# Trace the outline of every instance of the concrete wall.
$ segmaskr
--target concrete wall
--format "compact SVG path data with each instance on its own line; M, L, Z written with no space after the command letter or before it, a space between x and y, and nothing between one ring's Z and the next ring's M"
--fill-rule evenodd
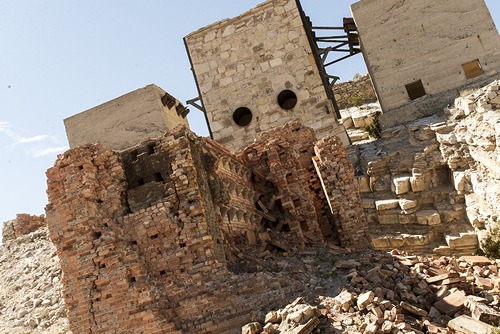
M187 111L175 98L171 97L171 101L168 105L164 106L161 99L167 93L159 87L151 84L78 114L64 120L69 143L71 148L88 143L100 143L109 148L120 150L133 146L145 139L159 136L178 125L188 125L186 117Z
M201 29L188 35L185 40L213 136L218 141L233 150L243 148L254 140L256 134L298 119L305 125L314 129L319 139L329 135L338 135L346 144L348 140L344 130L337 122L332 104L328 99L304 27L296 0L277 0L266 2L236 18L223 20ZM282 109L277 102L277 96L284 90L291 90L297 95L297 105L290 110ZM252 120L248 125L240 126L233 119L233 113L240 107L249 108L252 114Z
M456 89L465 87L499 75L500 71L500 38L484 0L469 0L439 1L423 0L411 1L389 0L362 0L352 5L351 9L359 32L364 57L377 92L382 108L386 114L382 118L382 124L392 126L402 121L407 121L423 116L421 108L431 114L456 98ZM461 65L478 59L484 74L468 80ZM427 95L411 101L405 86L420 79ZM410 105L409 113L400 110L389 117L390 111Z

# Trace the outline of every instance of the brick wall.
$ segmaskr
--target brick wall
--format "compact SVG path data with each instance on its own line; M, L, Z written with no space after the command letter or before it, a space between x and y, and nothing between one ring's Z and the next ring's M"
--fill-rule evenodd
M335 225L312 161L316 139L312 130L296 123L264 134L256 143L239 155L235 155L214 141L197 137L187 129L181 127L155 140L149 140L121 153L111 151L99 145L85 145L70 150L60 156L53 167L47 171L49 204L47 208L47 220L51 238L56 245L63 272L64 296L69 313L70 327L74 333L137 333L234 333L249 321L252 310L277 307L300 292L302 288L300 282L262 272L247 272L238 267L239 247L263 242L255 236L269 228L289 234L298 247L310 243L319 243L336 238ZM325 182L335 179L341 183L355 176L348 171L344 174L331 172ZM345 233L358 233L345 227ZM342 157L339 145L335 151Z

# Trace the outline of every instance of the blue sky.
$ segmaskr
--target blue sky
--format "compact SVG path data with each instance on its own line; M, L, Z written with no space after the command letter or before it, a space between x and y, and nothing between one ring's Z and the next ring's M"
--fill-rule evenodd
M53 165L57 155L68 148L63 119L148 84L155 83L182 101L195 97L197 93L182 38L197 29L224 18L236 16L258 4L262 0L186 0L182 1L136 0L84 0L0 0L0 223L15 217L16 213L42 214L47 203L45 170ZM303 7L315 25L341 26L342 16L350 17L349 5L356 1L342 0L302 0ZM356 73L367 72L360 55L332 69L343 80L348 80ZM205 135L204 118L196 109L191 108L190 120L191 128L200 135ZM500 23L500 3L496 0L486 0L498 27Z

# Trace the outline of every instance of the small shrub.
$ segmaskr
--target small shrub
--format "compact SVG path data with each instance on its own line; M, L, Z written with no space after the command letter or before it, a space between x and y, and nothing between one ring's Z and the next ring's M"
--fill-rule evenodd
M486 238L481 241L480 246L483 254L488 257L494 259L500 259L500 225L498 225L492 228L491 228Z
M350 95L347 101L348 105L352 106L356 106L356 107L361 105L363 100L363 97L360 95L356 93L354 93Z
M371 138L377 139L381 137L381 129L379 119L380 113L376 113L375 118L374 116L374 121L370 124L364 127L363 126L363 130L367 132Z

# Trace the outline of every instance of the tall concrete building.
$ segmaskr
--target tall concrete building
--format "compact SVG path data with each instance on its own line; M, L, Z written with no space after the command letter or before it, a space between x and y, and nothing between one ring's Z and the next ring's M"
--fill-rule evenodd
M381 117L382 126L391 126L419 118L437 112L457 97L460 91L466 88L486 83L500 77L500 37L484 0L414 0L410 1L392 0L362 0L350 6L360 39L362 52L384 113Z
M190 58L212 137L232 150L240 149L252 143L257 133L281 126L290 121L298 120L303 124L314 129L319 139L332 134L339 136L344 144L348 144L348 138L342 125L338 123L332 91L322 76L322 66L314 50L316 46L311 34L307 32L308 21L297 0L276 0L265 2L235 18L223 20L196 31L184 38Z

